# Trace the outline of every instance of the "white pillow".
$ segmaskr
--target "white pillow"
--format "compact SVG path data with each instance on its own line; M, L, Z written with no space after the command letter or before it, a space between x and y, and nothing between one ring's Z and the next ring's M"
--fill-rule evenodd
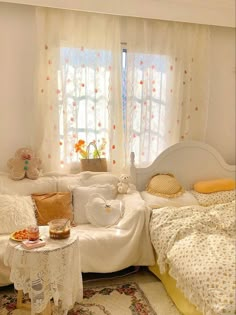
M57 189L59 192L63 192L72 191L72 189L78 186L86 186L81 184L81 180L80 176L60 176L62 177L58 177L57 185Z
M80 181L81 185L86 186L95 185L99 184L98 185L108 184L113 185L116 187L118 182L119 182L119 177L111 173L107 172L95 172L85 171L87 172L82 172L80 175Z
M34 207L33 202L31 196L6 195L0 195L0 234L11 233L17 230L25 228L32 224L37 224L35 216Z
M104 185L80 186L75 187L72 191L73 197L74 222L77 224L85 224L89 223L89 222L86 215L86 210L85 206L93 193L98 193L104 197L105 199L110 200L115 199L117 191L115 185L106 184Z
M184 206L193 205L197 205L199 204L197 200L190 192L186 191L181 195L173 198L167 198L156 196L151 194L146 191L142 191L141 194L142 197L145 201L147 205L153 209L169 206L179 207Z
M72 176L66 176L58 177L58 191L70 191L77 186L82 186L101 185L108 184L113 185L116 187L119 180L119 178L115 175L107 172L101 173L103 172L93 172L88 171Z

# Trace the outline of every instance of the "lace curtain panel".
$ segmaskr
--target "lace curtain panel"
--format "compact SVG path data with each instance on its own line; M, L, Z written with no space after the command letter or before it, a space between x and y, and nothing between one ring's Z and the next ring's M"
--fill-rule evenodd
M208 53L209 31L207 26L122 17L64 10L37 8L38 43L37 104L35 129L37 148L39 154L43 161L45 171L69 170L74 162L79 161L79 156L75 153L74 145L80 138L88 142L95 140L99 143L104 137L107 141L106 155L110 172L122 172L129 166L130 152L135 151L136 164L140 166L151 163L156 156L168 146L184 139L204 140L207 116L208 94ZM125 59L121 59L122 52L121 43L125 43Z
M141 19L125 18L123 24L126 30L127 54L126 70L127 74L126 91L127 100L125 141L126 145L126 161L132 151L135 152L135 162L142 167L151 163L165 148L181 140L189 139L194 140L204 140L207 118L208 92L208 50L209 36L208 27L197 25Z
M43 161L44 171L70 170L72 163L79 161L79 157L74 148L75 143L81 138L88 143L95 139L99 145L104 137L107 142L105 154L110 163L110 170L115 171L121 168L124 159L122 150L118 150L122 145L120 131L123 127L121 103L120 85L121 69L120 60L117 56L117 52L120 52L120 40L118 22L113 16L106 16L60 10L38 8L37 13L39 61L37 89L38 93L36 118L40 117L40 123L36 125L37 142L39 146L39 153Z

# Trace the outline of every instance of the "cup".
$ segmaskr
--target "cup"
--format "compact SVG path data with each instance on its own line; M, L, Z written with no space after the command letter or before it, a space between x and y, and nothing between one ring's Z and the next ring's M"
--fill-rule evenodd
M70 227L71 229L70 221L69 219L65 219L61 218L63 219L55 219L49 222L49 232L50 238L55 239L65 239L69 237L70 235Z
M39 227L36 225L30 225L30 227L29 225L27 229L28 233L28 240L31 241L35 241L39 239Z

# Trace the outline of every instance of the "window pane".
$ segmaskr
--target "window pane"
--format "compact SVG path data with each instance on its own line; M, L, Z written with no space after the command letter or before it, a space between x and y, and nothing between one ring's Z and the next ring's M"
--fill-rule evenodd
M126 147L128 151L127 157L133 150L135 153L135 159L138 165L142 165L149 164L157 155L163 144L163 137L165 132L166 106L166 77L168 56L163 55L159 55L136 53L131 53L124 49L122 53L123 60L122 75L122 92L123 108L125 121Z

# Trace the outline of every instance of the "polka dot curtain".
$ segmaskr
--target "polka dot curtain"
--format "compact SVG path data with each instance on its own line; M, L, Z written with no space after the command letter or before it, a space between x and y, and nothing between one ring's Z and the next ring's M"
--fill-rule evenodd
M125 140L127 151L127 158L134 150L136 164L140 166L149 165L166 147L183 140L204 140L206 126L209 89L208 84L208 57L209 31L207 26L194 25L188 24L140 19L127 18L123 20L126 26L125 39L127 46L126 71L127 75L126 90L127 105L126 112L126 131Z
M120 61L117 57L117 53L120 53L120 41L118 25L118 20L112 16L99 15L73 11L37 8L37 15L39 58L39 70L38 74L39 80L37 84L38 96L37 108L40 119L37 129L39 149L45 171L78 171L80 156L75 150L75 145L81 138L87 144L95 140L99 147L106 142L105 150L101 152L102 156L107 158L109 171L115 171L120 169L124 160L123 151L118 149L123 143L121 136L123 127L121 102L120 87Z
M207 118L207 109L209 96L208 79L208 72L209 31L207 26L136 18L132 18L56 9L37 8L38 51L37 94L37 104L35 112L35 143L37 143L37 151L43 162L43 171L69 171L81 157L75 152L74 145L80 138L88 143L95 140L99 143L105 138L107 143L104 155L107 159L109 171L120 173L128 170L131 152L135 151L135 161L137 166L147 165L153 161L155 157L167 147L175 143L186 139L197 140L204 140ZM121 58L121 43L125 43L126 51L125 69L122 69Z

